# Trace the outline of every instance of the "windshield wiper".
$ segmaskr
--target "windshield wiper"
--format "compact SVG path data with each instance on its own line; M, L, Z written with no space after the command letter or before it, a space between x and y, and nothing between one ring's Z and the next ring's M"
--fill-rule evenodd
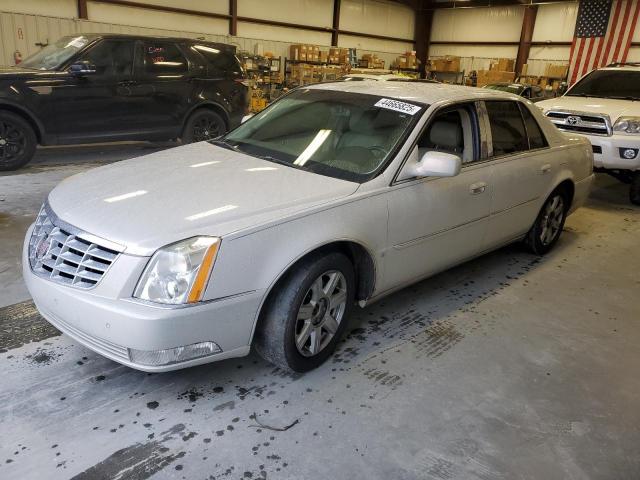
M640 98L639 97L629 96L607 96L603 98L613 99L617 99L635 101L640 100Z
M235 146L231 144L224 140L217 139L215 140L211 140L210 143L230 150L237 151L237 146Z
M275 163L291 167L297 168L298 166L290 162L283 160L267 155L251 155L257 158Z

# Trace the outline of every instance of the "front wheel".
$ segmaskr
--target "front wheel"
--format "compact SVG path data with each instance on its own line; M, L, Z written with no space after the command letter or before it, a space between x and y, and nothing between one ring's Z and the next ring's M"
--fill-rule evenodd
M640 205L640 171L633 173L632 179L630 184L629 197L631 203L636 205Z
M551 250L557 241L563 229L566 218L568 207L566 199L561 190L555 190L549 197L544 204L534 224L531 228L525 240L526 244L532 252L538 255L542 255Z
M30 125L21 117L13 113L4 111L0 111L0 171L4 171L15 170L27 164L32 158L35 153L37 141L36 135Z
M276 286L277 290L266 306L255 339L255 348L263 358L282 368L298 372L304 372L318 367L330 356L346 326L348 317L354 302L354 277L353 266L347 257L340 253L332 253L324 256L315 256L303 261L290 272L281 284Z
M183 143L190 143L208 140L218 137L226 133L226 124L223 118L215 112L207 109L199 109L192 114L186 122L182 138Z

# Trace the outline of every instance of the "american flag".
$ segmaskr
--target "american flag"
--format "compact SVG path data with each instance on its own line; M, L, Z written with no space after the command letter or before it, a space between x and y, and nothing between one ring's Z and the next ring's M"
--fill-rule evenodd
M575 33L570 52L569 71L569 84L573 84L579 78L592 70L609 64L613 62L625 62L637 22L640 9L640 0L580 0Z

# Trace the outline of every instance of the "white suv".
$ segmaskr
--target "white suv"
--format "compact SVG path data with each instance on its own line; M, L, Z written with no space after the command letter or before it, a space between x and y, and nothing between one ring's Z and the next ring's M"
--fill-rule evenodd
M630 184L630 202L640 205L640 63L628 63L626 64L615 64L593 71L582 78L561 97L540 102L536 104L559 129L584 135L589 139L593 147L595 170L608 173L622 181Z

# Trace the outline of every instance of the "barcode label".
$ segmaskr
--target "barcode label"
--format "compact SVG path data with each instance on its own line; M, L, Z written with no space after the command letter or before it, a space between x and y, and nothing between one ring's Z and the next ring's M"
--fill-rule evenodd
M374 106L388 109L412 115L420 111L421 107L411 104L391 99L383 98L378 101Z

